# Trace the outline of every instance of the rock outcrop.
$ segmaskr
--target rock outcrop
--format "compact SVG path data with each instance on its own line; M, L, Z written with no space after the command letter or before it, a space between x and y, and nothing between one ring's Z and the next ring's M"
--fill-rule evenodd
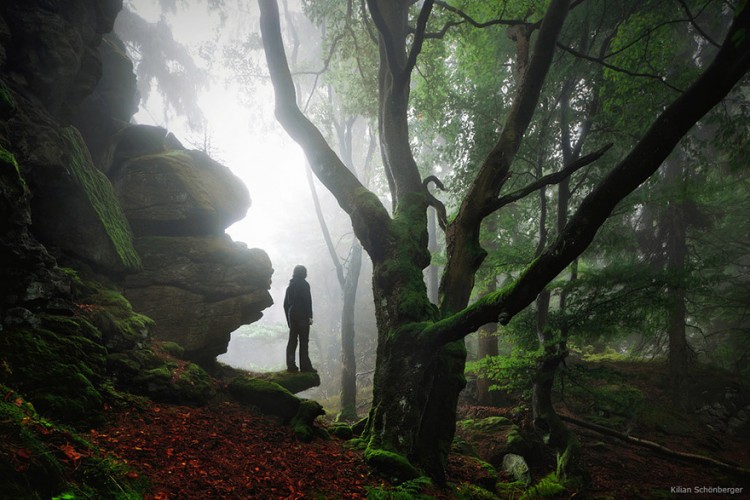
M213 160L203 152L186 150L167 135L166 130L156 127L130 126L119 133L112 151L109 164L105 166L112 181L126 215L137 235L190 236L223 234L228 226L244 217L250 205L250 198L246 187L229 169ZM139 137L146 140L139 142Z
M121 7L121 2L111 0L98 2L73 2L64 9L55 2L1 2L0 7L0 39L3 43L4 60L2 89L5 119L0 126L0 139L8 151L12 153L30 190L31 232L48 250L61 253L106 272L124 273L139 268L140 260L132 245L130 229L107 178L95 168L87 148L78 131L69 125L71 117L85 96L92 92L101 74L101 62L97 56L103 33L111 30L116 14Z
M242 325L257 321L262 315L261 311L273 303L269 291L272 268L267 254L261 250L247 248L223 236L168 237L152 236L138 238L135 243L144 263L142 272L128 276L125 282L125 295L137 310L155 320L153 334L156 338L177 342L185 349L185 357L209 366L217 355L226 352L231 333Z
M102 168L107 171L124 211L136 236L135 244L144 265L139 272L128 275L124 282L125 294L137 310L155 320L153 333L156 338L176 342L185 349L185 357L209 366L217 355L225 352L232 332L242 325L256 321L262 316L261 311L273 303L269 291L273 269L265 251L234 243L224 232L229 225L245 216L251 202L247 189L231 171L202 152L187 150L165 130L158 127L134 125L119 131L103 158Z
M128 123L137 106L135 76L122 46L109 32L123 0L0 0L0 392L2 449L9 453L0 453L0 492L12 498L110 497L123 496L138 498L145 492L125 472L96 449L76 456L61 453L61 443L71 441L78 448L84 442L72 436L73 427L88 429L102 419L106 407L120 402L124 391L183 404L203 404L216 394L217 383L198 365L171 355L165 342L152 342L154 331L183 343L193 358L208 362L227 347L229 333L239 325L256 320L271 302L268 292L272 269L266 253L232 242L223 229L246 213L250 203L246 188L225 168L199 152L185 150L174 137L159 129L129 131ZM162 193L171 198L161 211L143 210L143 204ZM142 156L169 157L157 169ZM123 283L128 283L132 304L122 294ZM64 423L63 431L51 422ZM132 143L124 148L126 135Z
M132 62L128 60L122 43L110 32L123 0L72 0L65 2L48 0L0 1L0 259L0 311L2 339L14 338L16 355L22 351L23 339L42 329L51 340L58 325L66 325L60 335L91 330L83 343L92 342L89 359L81 359L82 376L101 381L106 364L102 357L143 348L148 334L179 342L191 358L208 362L226 349L230 333L240 325L257 320L272 302L268 292L272 269L266 253L234 242L223 233L226 227L245 216L250 204L247 188L230 171L201 152L186 150L174 136L157 127L129 126L138 101ZM126 343L111 339L124 331L119 324L100 335L108 324L95 324L95 331L84 324L96 304L80 304L85 297L73 291L74 268L87 280L97 280L109 287L124 286L135 310L120 308L127 314L147 313L155 321ZM26 358L1 358L0 375ZM137 370L137 363L127 363L128 369ZM95 371L84 375L88 365Z

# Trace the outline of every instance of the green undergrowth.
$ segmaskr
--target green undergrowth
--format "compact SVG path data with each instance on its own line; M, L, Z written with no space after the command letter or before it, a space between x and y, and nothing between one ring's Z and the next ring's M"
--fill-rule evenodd
M393 487L367 488L367 500L427 500L435 498L427 492L433 485L431 480L425 476L418 476L397 486Z
M455 500L491 500L499 498L495 493L479 486L469 483L449 484L441 488L437 487L427 476L419 476L395 486L371 487L367 488L366 499L371 500L431 500L437 497L444 498L448 495Z
M574 411L592 422L611 427L620 428L636 420L639 415L646 405L646 399L640 389L632 385L628 377L623 373L605 364L578 364L573 366L559 378L556 387L559 397Z
M106 372L106 351L102 344L101 333L89 322L82 318L47 314L41 314L5 328L0 339L0 383L4 383L24 392L42 414L63 422L83 426L90 425L98 420L104 400L99 388L104 383Z
M477 361L471 361L466 363L466 373L493 381L489 389L493 391L516 394L523 399L530 399L532 382L536 369L536 363L541 351L529 351L519 348L514 348L508 356L489 356Z
M517 481L505 483L498 483L497 487L498 491L498 497L503 498L523 500L532 500L544 498L560 498L561 494L567 491L565 484L558 478L557 474L553 472L542 478L537 482L530 486L522 481Z
M33 499L56 498L99 498L132 499L142 498L149 485L125 464L108 456L72 430L41 417L29 401L6 385L0 385L0 393L4 396L0 400L0 490L3 498L24 498Z

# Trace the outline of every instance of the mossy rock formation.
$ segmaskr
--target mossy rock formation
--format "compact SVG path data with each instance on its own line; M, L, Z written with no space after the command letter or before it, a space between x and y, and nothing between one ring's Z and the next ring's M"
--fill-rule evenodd
M126 161L110 174L121 203L130 222L137 234L146 235L192 236L199 235L222 234L225 228L244 217L250 204L249 194L246 187L229 169L214 161L204 153L198 151L172 150L160 153L138 156Z
M0 1L0 263L0 441L0 495L16 498L139 498L146 489L126 476L127 469L83 442L72 428L87 427L101 419L105 406L121 400L121 389L166 401L201 404L215 396L218 385L200 366L172 356L150 338L157 326L137 304L134 308L121 290L126 275L142 270L142 257L134 242L134 234L104 164L114 135L127 126L137 104L134 74L122 44L111 35L102 46L103 34L110 32L123 0ZM224 228L245 215L250 203L245 186L225 168L203 154L186 150L172 135L162 130L148 132L158 139L156 149L140 134L145 143L128 145L130 157L117 160L140 165L140 156L166 154L173 188L191 196L168 231L182 224L196 227L196 239L150 252L149 242L144 243L150 268L170 261L169 251L183 249L179 257L192 266L186 290L200 297L201 313L217 319L208 326L214 337L210 342L181 346L194 357L211 358L225 349L230 332L243 323L257 320L272 302L268 291L273 268L262 250L249 250L224 236ZM288 418L301 433L314 432L311 422L319 411L313 402L296 402L297 411ZM152 193L161 189L136 176L129 178L139 190ZM139 283L157 287L164 283L141 276ZM214 279L220 276L238 275L235 281ZM195 318L187 317L176 328L186 327ZM153 310L163 309L157 301Z
M314 401L298 398L279 384L245 375L236 378L229 384L228 389L231 395L239 402L257 407L263 413L279 417L285 422L291 424L298 438L304 441L308 441L314 437L325 434L314 426L314 422L317 417L325 413L321 405Z
M30 315L7 322L0 340L1 362L0 381L21 390L44 415L72 424L87 425L100 414L103 401L100 387L104 381L106 368L106 351L102 345L101 334L92 324L82 318L45 314L36 316Z
M280 371L282 372L258 373L253 375L254 377L277 384L294 394L319 386L321 382L317 372L294 372Z

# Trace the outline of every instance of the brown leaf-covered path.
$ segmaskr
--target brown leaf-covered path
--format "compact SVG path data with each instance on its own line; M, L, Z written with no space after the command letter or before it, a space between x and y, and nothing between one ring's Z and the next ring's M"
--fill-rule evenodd
M203 407L174 406L154 403L142 408L131 408L115 411L108 425L97 431L91 431L92 441L127 461L134 469L151 480L152 492L149 499L232 498L278 498L291 499L316 497L335 498L365 498L366 488L383 484L383 480L373 475L358 452L347 449L340 440L317 440L312 443L299 443L290 427L280 425L277 420L231 402L222 402L214 405Z

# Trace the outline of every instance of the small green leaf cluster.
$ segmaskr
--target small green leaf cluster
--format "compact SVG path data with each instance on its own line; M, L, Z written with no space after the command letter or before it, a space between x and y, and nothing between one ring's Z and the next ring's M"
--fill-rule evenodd
M536 367L536 363L541 351L529 351L513 348L509 355L491 356L477 361L467 362L467 373L493 381L490 390L518 393L522 395L530 395L530 390Z

